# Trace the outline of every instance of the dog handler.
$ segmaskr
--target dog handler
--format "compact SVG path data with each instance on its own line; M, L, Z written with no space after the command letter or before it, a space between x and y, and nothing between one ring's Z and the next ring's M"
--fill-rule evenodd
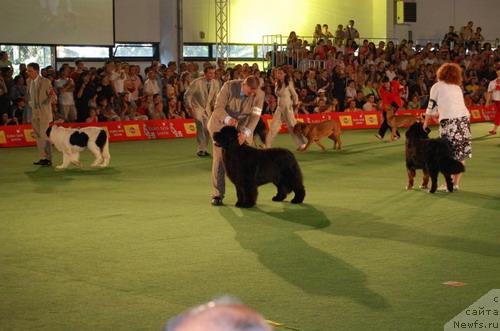
M276 85L275 88L275 92L278 98L278 107L274 113L270 130L267 135L265 144L267 148L270 148L280 128L283 120L286 124L289 132L297 148L300 149L305 147L305 142L303 137L294 133L293 129L296 123L294 115L294 105L297 105L298 101L298 96L293 85L293 84L288 75L283 69L279 68L275 70Z
M461 87L462 79L462 70L460 66L454 63L445 63L437 70L437 77L438 81L432 87L430 91L430 98L424 123L424 130L428 127L429 116L439 117L440 132L440 136L446 139L450 142L453 154L455 159L465 165L465 160L471 157L471 149L470 114L465 105L463 94ZM458 190L462 173L451 176L453 177L454 190ZM438 188L439 191L447 191L446 184Z
M228 125L237 127L240 131L239 136L239 143L242 144L246 141L250 144L253 138L253 132L259 120L262 111L264 100L264 93L259 87L260 84L259 79L254 76L249 76L243 80L232 80L225 83L216 98L214 110L208 122L208 129L211 136L223 127ZM212 205L217 206L222 205L225 191L225 172L222 157L222 149L214 144L213 149L212 176L213 187L212 200ZM240 161L245 163L245 160Z
M393 110L395 115L398 108L402 106L402 100L400 94L400 85L397 79L390 81L388 77L385 77L381 79L382 85L378 92L380 96L381 100L383 115L383 120L378 132L375 136L380 140L382 140L387 130L393 129L388 125L387 116L387 110ZM396 129L397 136L399 140L400 134Z
M52 120L52 114L51 103L54 93L50 80L41 76L39 73L40 69L38 63L30 63L27 67L28 78L27 83L27 96L28 102L32 110L32 126L36 141L40 157L40 160L33 163L34 165L49 166L52 164L51 159L52 154L51 145L46 133L47 128Z

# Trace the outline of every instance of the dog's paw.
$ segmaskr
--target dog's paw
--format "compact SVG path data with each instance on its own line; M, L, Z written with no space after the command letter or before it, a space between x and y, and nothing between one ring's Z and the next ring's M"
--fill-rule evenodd
M407 190L412 190L413 188L413 186L408 185L404 188Z
M303 202L303 200L294 198L294 199L291 200L291 203L294 204L299 204Z
M426 185L421 185L420 184L419 189L428 189L428 186Z
M67 167L62 164L57 166L56 165L56 169L66 169Z
M235 205L236 207L241 208L250 208L254 207L254 204L250 203L238 203L238 201Z
M283 201L286 197L287 196L281 196L277 195L273 197L272 200L272 201L279 202Z

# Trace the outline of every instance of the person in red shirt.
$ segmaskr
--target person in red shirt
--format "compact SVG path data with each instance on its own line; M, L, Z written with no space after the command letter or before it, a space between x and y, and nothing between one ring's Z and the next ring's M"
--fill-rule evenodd
M401 85L400 84L397 77L390 81L388 77L384 77L381 82L383 82L378 92L381 99L381 108L383 112L383 120L378 132L375 136L382 141L386 132L390 127L387 123L387 110L393 110L394 114L402 105L402 100L400 94ZM396 131L398 137L400 137L399 131Z

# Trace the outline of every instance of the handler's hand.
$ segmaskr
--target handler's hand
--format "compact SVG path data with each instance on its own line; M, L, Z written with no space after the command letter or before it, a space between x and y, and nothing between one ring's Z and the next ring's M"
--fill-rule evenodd
M240 132L238 134L238 141L241 146L244 142L245 142L247 137L246 136L244 133Z
M236 119L232 118L228 121L228 125L236 127L238 125L238 121Z

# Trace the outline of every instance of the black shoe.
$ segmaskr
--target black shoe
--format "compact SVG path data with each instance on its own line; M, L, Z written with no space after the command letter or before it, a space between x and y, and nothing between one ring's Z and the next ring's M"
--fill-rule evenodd
M51 166L52 164L50 160L46 159L40 159L39 161L35 162L33 162L34 165L47 166Z
M213 197L211 203L214 206L219 206L223 205L223 201L221 197Z

